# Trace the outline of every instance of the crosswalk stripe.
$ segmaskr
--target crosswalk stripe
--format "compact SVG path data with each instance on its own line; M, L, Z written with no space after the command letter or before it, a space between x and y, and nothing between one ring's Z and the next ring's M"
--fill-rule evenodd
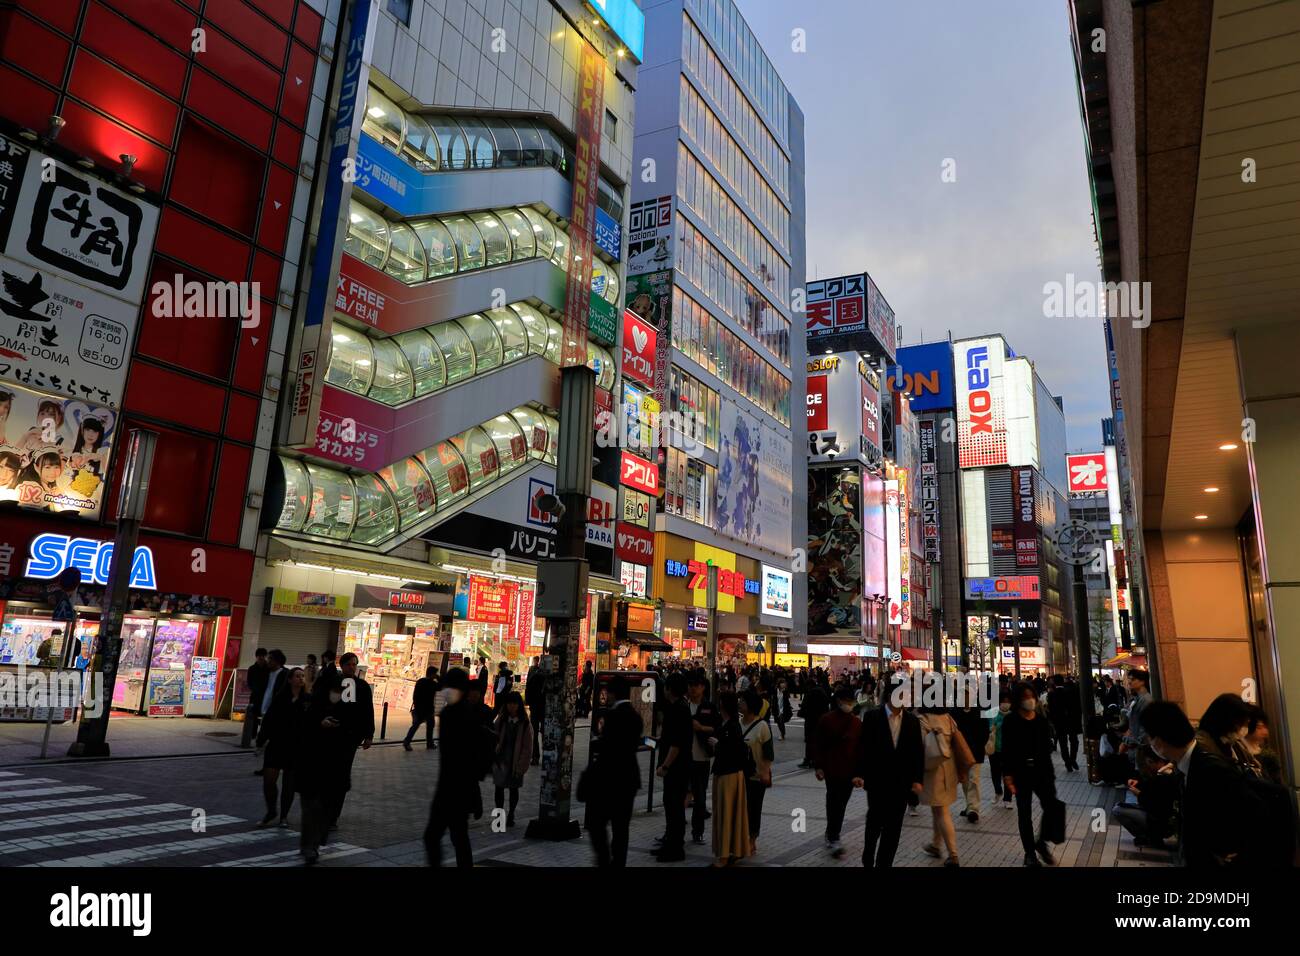
M211 836L160 844L154 844L27 864L25 866L54 867L89 867L130 865L162 857L180 855L260 841L264 841L283 836L277 829L244 831L218 836Z
M58 809L70 807L86 807L87 799L83 797L72 798L38 801L31 801L23 803L0 804L0 816L22 812ZM93 798L96 806L103 804L146 799L141 795L125 793L98 795Z
M82 793L98 791L98 787L86 785L66 785L53 787L39 788L28 790L4 792L0 792L0 800L26 797L49 796L72 793Z
M21 776L17 772L11 771L0 771L0 776L5 778Z
M3 825L6 835L21 830L32 830L47 827L79 823L96 822L104 819L104 814L101 810L84 811L78 812L6 820ZM163 803L121 809L123 813L133 816L139 816L182 811L189 811L191 808L181 804L171 803ZM94 798L97 806L100 798Z
M0 787L25 786L40 784L59 783L60 781L50 778L16 778L14 779L0 780Z
M193 824L193 819L188 816L180 819L155 823L104 828L7 841L0 845L0 855L39 850L114 839L121 839L190 830ZM248 822L240 818L224 815L215 815L207 818L206 823L208 827Z
M290 849L274 853L236 860L207 864L208 867L221 868L255 866L290 866L301 862L301 853L299 849ZM335 845L331 844L320 851L319 857L322 861L369 851L365 848L343 843Z

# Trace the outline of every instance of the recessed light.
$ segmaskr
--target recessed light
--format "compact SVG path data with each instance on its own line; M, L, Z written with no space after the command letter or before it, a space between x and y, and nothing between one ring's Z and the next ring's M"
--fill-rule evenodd
M1204 514L1199 514L1194 516L1195 520L1208 520L1208 515Z
M1238 445L1234 443L1224 443L1219 446L1219 450L1223 451L1227 451L1236 450L1238 447Z
M1203 489L1205 493L1217 493L1220 489L1215 486L1210 486Z

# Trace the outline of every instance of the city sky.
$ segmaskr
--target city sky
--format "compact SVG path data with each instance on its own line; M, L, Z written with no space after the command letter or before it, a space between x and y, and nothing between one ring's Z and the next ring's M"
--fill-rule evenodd
M903 345L1001 331L1015 351L1031 358L1048 389L1064 398L1071 450L1101 447L1099 419L1110 414L1103 333L1099 319L1043 317L1044 283L1100 280L1066 3L1041 0L1004 0L992 6L959 0L867 1L848 3L737 0L739 7L806 115L808 279L870 271L903 326ZM805 30L806 52L793 51L792 30ZM940 181L946 159L955 160L956 182Z

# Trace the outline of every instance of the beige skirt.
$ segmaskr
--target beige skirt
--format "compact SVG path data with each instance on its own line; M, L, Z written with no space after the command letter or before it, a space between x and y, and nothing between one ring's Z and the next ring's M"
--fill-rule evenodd
M712 833L713 837L713 853L716 859L739 859L752 855L752 845L750 839L745 781L743 771L715 777L713 783Z

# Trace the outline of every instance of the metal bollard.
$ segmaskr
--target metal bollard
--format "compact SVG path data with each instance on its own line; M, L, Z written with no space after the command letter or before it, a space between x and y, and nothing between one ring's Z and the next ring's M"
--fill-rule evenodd
M385 701L382 706L381 723L379 737L380 741L385 739L389 703Z

